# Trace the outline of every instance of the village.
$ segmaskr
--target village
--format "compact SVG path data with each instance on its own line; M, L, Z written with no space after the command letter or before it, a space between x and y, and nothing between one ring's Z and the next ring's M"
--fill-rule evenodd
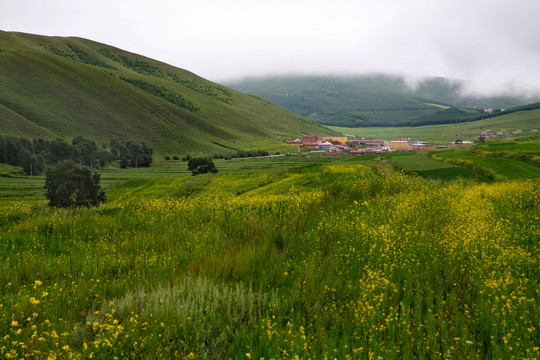
M285 142L288 144L298 145L297 153L301 153L301 148L307 149L310 152L329 152L343 155L348 154L352 155L375 154L390 152L407 152L438 148L448 148L456 146L471 145L476 142L469 141L457 140L445 145L430 145L425 141L420 141L409 138L400 138L389 141L377 139L349 139L348 136L327 136L305 135L301 138ZM492 137L509 135L508 130L502 130L495 132L488 130L484 130L480 135L475 137L475 141L482 142L485 138ZM511 134L523 134L523 130L515 130ZM507 137L506 140L512 140L516 137ZM530 132L536 132L539 130L535 129Z
M473 142L459 140L454 143L446 145L439 145L433 146L424 141L419 141L408 138L401 138L388 141L376 139L350 139L346 136L326 136L320 137L313 135L306 135L301 138L291 141L286 141L287 144L293 144L298 146L297 152L300 153L302 148L306 149L311 152L317 151L322 152L329 152L337 154L363 155L364 154L376 154L390 152L400 152L417 151L432 148L441 148L471 144L473 144Z

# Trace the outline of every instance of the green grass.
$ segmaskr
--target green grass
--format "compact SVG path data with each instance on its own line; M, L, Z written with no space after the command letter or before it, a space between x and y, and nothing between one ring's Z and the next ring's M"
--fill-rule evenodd
M423 126L415 127L381 127L359 128L331 127L334 130L345 134L349 134L368 139L376 139L393 140L394 138L409 137L418 140L427 141L435 145L440 144L445 145L458 139L472 141L475 136L479 136L482 131L489 129L496 132L505 129L511 132L518 129L524 130L523 137L536 136L530 130L539 128L540 118L540 108L539 110L525 111L494 118L467 123ZM510 135L502 137L522 137L519 135ZM488 139L489 144L493 139Z
M215 175L159 177L148 169L126 170L124 176L140 171L135 178L120 181L109 190L112 202L92 209L64 210L47 208L40 202L9 201L0 206L0 357L33 358L177 358L192 359L365 358L404 359L453 357L458 358L536 358L539 280L538 267L538 181L505 181L486 185L473 181L429 181L395 172L381 173L351 157L345 163L323 157L295 158L273 165L270 171L249 173L237 162L229 161L230 171ZM451 167L424 171L450 171ZM392 160L408 161L405 155ZM249 160L260 167L265 162Z
M433 160L425 155L415 155L397 157L391 161L399 167L404 170L410 170L414 171L419 170L433 170L442 169L454 166L440 161Z
M472 179L477 181L491 183L493 180L478 173L470 169L462 167L452 166L450 167L442 168L438 169L424 170L415 170L416 173L424 178L429 179L433 179L446 181L450 180L459 179Z
M457 179L472 179L483 182L492 182L493 180L484 176L477 172L468 168L457 166L452 163L435 160L432 159L426 155L417 154L410 155L408 156L402 156L394 158L391 158L391 162L398 168L407 172L413 172L427 179L435 179L447 181Z
M286 139L299 137L304 133L331 134L332 132L269 101L248 96L201 78L189 72L157 61L84 39L37 36L28 34L0 32L0 47L6 50L0 53L0 133L33 138L43 137L51 140L58 136L68 140L82 133L99 143L109 143L110 138L143 140L161 154L170 153L198 155L230 152L234 149L248 149L261 148L277 151ZM146 84L144 90L120 79L130 79L137 84ZM50 46L71 56L49 51ZM190 106L178 107L179 99ZM158 95L148 89L158 89Z
M441 158L454 159L463 159L480 165L491 170L497 174L509 180L522 179L535 179L540 177L540 168L521 161L504 158L496 158L484 157L468 156L465 154L456 153L454 154L441 154Z

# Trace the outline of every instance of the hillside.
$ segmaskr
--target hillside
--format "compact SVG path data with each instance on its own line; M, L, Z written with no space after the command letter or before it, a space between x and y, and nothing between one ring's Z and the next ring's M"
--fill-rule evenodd
M245 93L251 93L259 95L281 104L292 111L326 125L353 127L394 126L414 126L461 122L484 115L483 109L506 109L539 100L507 97L493 97L479 98L461 95L465 83L442 78L428 78L418 84L414 90L407 86L405 79L395 76L375 75L349 77L329 76L301 76L252 78L228 84L232 88Z
M145 141L161 153L170 152L198 154L209 154L239 149L279 147L283 139L297 137L306 133L328 134L332 131L293 113L263 98L243 94L204 79L187 71L103 44L80 38L49 37L0 31L0 133L26 137L52 139L60 137L68 140L81 134L102 143L108 143L112 138Z

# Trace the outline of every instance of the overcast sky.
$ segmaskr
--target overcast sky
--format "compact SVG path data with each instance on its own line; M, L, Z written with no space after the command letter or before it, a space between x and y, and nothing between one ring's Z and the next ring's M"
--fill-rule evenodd
M303 74L362 74L368 72L380 72L418 76L439 76L472 80L472 89L494 92L513 87L540 87L540 0L217 0L46 0L0 0L0 30L17 31L44 35L77 36L101 42L156 59L193 72L210 80L221 82L244 77L294 73Z

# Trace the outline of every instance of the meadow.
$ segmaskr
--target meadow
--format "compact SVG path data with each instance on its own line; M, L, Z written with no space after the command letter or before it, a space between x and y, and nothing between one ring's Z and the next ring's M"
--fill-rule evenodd
M6 185L0 207L0 352L1 358L74 359L172 358L189 359L401 359L424 358L533 359L539 357L539 286L540 181L531 179L481 181L468 179L432 180L416 175L421 171L446 170L458 166L432 159L428 154L401 154L389 157L340 157L319 156L215 161L221 173L192 177L176 173L185 168L185 162L159 162L150 169L108 169L102 172L109 202L98 207L78 210L49 208L31 189L9 196ZM28 182L18 177L3 180ZM397 165L411 170L405 174Z
M421 141L444 144L455 141L459 139L472 141L473 137L479 136L481 132L489 129L495 132L501 130L505 129L511 132L518 129L523 130L525 136L535 135L530 130L538 129L540 121L540 109L535 110L518 112L498 117L471 122L451 124L402 127L378 127L354 128L331 126L329 127L336 131L367 139L381 139L390 140L395 138L406 137ZM516 135L510 135L498 138L511 137Z

